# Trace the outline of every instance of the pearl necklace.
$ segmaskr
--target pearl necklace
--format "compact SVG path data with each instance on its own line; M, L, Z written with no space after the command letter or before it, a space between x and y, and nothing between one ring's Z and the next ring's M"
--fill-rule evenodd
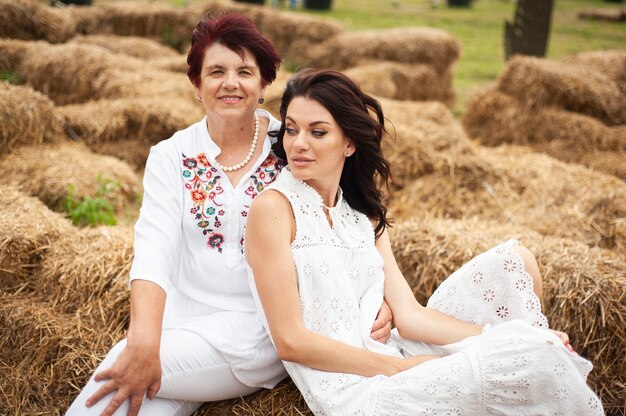
M235 165L231 166L222 166L219 162L215 161L216 166L225 172L230 172L238 170L247 165L251 159L253 155L258 141L259 129L259 119L257 114L255 112L254 134L252 142L249 150L246 156L243 161Z

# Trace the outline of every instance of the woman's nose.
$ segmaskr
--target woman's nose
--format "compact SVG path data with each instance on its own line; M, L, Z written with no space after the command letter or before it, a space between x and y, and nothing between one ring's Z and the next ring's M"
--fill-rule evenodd
M308 148L308 141L305 133L301 131L298 134L294 139L294 148L300 151L309 149Z
M223 83L224 88L232 89L237 87L238 86L238 82L236 74L229 72L228 71L225 75Z

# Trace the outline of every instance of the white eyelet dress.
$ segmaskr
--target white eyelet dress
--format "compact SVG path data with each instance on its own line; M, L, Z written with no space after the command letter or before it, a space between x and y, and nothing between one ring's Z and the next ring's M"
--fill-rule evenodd
M521 257L513 250L517 242L511 240L478 256L447 279L432 297L428 306L465 320L488 325L482 334L448 346L434 346L402 339L395 331L387 345L370 339L371 328L382 302L384 281L383 262L376 248L371 223L366 216L352 209L339 193L337 206L329 210L333 226L328 225L319 194L305 183L294 178L289 169L284 169L279 178L269 187L283 193L291 203L297 228L296 236L291 246L296 269L304 324L311 331L357 347L398 357L434 352L444 356L390 377L381 375L373 377L319 371L293 362L284 362L285 367L304 397L311 410L317 415L468 415L603 415L602 404L585 382L592 367L590 362L568 351L547 327L539 302L532 290L532 279L524 270ZM251 270L247 267L257 305L261 309Z

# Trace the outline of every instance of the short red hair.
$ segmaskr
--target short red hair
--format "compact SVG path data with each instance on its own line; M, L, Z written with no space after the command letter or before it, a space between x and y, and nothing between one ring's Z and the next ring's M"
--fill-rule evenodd
M187 58L188 68L187 75L194 86L199 87L200 85L202 66L205 55L206 49L216 42L244 57L244 49L249 51L254 57L259 67L263 86L270 84L275 80L277 71L281 63L281 59L276 49L268 40L263 37L258 29L251 20L242 15L230 12L213 17L206 17L197 24L193 31L191 39L191 46Z

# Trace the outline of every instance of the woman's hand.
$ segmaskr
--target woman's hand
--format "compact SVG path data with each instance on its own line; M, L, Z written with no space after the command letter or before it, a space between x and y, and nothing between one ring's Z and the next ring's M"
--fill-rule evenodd
M556 335L561 339L564 345L569 351L577 354L572 347L569 342L569 336L565 333L560 331L549 329Z
M378 313L375 321L374 321L370 336L374 340L382 343L386 343L390 336L390 332L392 327L392 318L393 318L391 310L389 306L384 299L382 305Z
M137 416L144 399L144 395L149 399L153 399L159 390L161 382L161 367L158 349L142 347L133 347L127 345L118 357L111 367L95 375L94 380L107 382L87 400L86 406L90 407L112 392L116 391L113 398L100 416L111 416L128 398L129 402L128 416Z

